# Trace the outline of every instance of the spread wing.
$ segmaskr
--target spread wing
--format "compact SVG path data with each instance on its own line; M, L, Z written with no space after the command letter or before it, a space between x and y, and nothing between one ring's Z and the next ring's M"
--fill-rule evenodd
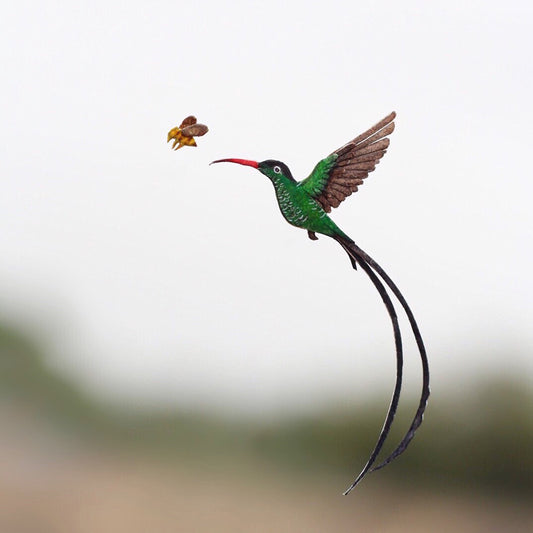
M202 124L193 124L182 128L182 131L183 135L191 137L197 136L201 136L205 135L208 131L208 127Z
M343 200L357 190L369 173L373 171L386 151L390 142L388 137L394 130L394 120L397 114L394 111L374 126L340 148L318 163L309 177L302 181L299 186L303 188L320 203L324 210L329 213L332 208L338 207Z
M187 116L182 122L180 126L180 129L182 129L186 127L191 125L196 124L197 120L195 116Z

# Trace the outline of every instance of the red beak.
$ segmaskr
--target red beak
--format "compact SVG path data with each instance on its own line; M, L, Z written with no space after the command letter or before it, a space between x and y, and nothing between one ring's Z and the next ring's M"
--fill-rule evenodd
M257 169L258 167L258 162L251 160L240 159L234 158L229 158L227 159L222 159L214 161L209 164L224 162L230 162L252 167Z

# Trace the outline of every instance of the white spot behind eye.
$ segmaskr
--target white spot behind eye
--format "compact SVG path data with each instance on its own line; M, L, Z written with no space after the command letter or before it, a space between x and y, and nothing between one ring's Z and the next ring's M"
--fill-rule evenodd
M278 166L274 166L273 169L275 173L280 174L281 172L281 168Z

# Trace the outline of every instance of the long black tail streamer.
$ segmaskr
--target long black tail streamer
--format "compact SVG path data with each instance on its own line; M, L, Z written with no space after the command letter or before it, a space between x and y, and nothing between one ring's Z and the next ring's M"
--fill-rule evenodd
M402 306L409 320L421 358L423 378L421 395L418 408L407 432L392 453L382 462L376 466L372 466L390 429L396 410L397 402L392 413L393 402L390 407L386 422L390 419L390 423L385 431L384 427L370 460L356 480L344 494L348 494L366 474L383 468L406 450L416 431L421 424L430 394L429 379L429 366L425 347L416 321L410 308L402 294L391 279L378 263L352 241L337 240L348 254L353 266L358 262L367 274L380 294L391 315L390 309L386 299L390 302L388 295L384 296L385 289L374 273L374 270L392 291ZM401 386L401 373L399 380L397 379L395 390ZM400 366L400 360L397 365Z
M365 466L352 484L343 494L346 495L357 486L357 485L371 469L375 462L383 446L391 427L398 407L401 391L403 371L403 350L400 330L397 315L391 300L385 288L379 279L364 259L356 256L346 247L345 243L340 240L338 241L351 258L353 267L356 268L356 260L360 264L380 294L390 316L393 328L396 351L397 368L396 369L396 381L390 405L382 428L376 444Z
M413 438L417 429L422 423L424 414L430 394L430 383L429 365L426 350L416 321L410 308L402 294L395 284L378 263L372 259L369 255L356 245L352 244L355 253L365 260L385 282L392 291L404 309L410 323L418 348L421 360L422 368L422 390L418 408L408 430L401 441L393 452L381 463L371 469L371 472L381 469L405 451Z

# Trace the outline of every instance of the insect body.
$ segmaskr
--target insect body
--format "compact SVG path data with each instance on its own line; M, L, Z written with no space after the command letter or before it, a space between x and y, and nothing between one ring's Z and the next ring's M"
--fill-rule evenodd
M167 143L174 139L172 149L177 150L183 146L197 146L194 137L204 136L208 131L207 126L197 123L197 118L193 116L189 116L184 119L179 127L174 127L168 132L167 139Z

